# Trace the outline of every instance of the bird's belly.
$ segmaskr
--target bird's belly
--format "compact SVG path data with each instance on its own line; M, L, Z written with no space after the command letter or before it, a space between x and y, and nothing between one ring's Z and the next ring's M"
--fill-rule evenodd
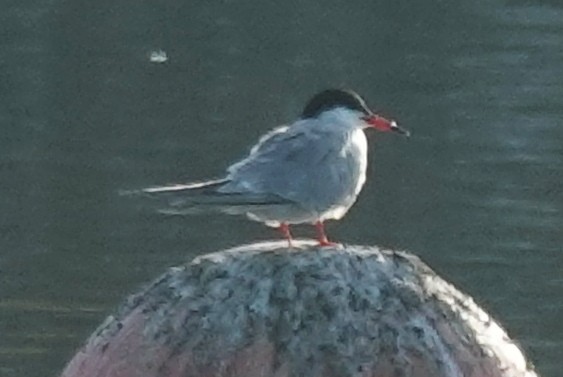
M292 224L313 223L319 220L320 218L319 214L315 211L310 210L297 205L292 205L274 206L258 208L246 214L252 220L262 222L269 226L276 227L283 223Z

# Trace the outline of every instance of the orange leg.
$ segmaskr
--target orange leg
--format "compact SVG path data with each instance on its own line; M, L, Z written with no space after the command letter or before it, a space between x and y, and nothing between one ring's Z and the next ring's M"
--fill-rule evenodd
M324 224L320 221L315 222L315 226L317 233L317 239L319 243L319 246L332 246L336 245L336 243L329 241L325 233L324 228Z
M281 223L278 229L280 230L280 231L287 240L288 242L288 247L291 248L293 247L292 242L292 236L289 227L290 226L286 223Z

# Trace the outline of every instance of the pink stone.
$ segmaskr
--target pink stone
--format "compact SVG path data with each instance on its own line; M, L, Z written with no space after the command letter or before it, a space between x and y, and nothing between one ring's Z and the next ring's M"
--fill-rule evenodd
M537 377L520 350L501 327L470 298L439 277L416 257L406 253L379 249L375 247L343 246L319 248L307 242L296 242L296 248L287 249L285 242L270 242L243 246L197 258L187 265L170 269L142 291L132 296L96 330L65 368L62 377L205 377L210 376L239 377L334 376L389 377L400 376L425 377Z

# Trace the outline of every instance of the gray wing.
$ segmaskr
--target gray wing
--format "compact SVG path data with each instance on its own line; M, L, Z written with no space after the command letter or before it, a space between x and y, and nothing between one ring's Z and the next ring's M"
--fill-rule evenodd
M350 169L340 152L344 143L344 136L310 124L303 127L282 127L275 129L261 139L257 145L253 148L247 158L231 166L228 170L227 178L229 182L220 188L220 192L249 192L265 194L273 194L293 202L307 209L318 210L324 209L340 199L348 188L344 187L349 178Z

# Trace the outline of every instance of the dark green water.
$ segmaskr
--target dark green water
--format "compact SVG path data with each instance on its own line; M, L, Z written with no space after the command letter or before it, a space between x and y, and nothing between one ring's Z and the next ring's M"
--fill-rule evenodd
M543 376L559 377L562 365L563 319L563 7L556 1L409 2L405 1L302 1L290 2L222 1L142 2L130 0L93 2L52 0L48 1L4 1L0 6L0 301L0 377L56 375L85 338L125 296L170 267L199 254L259 239L278 237L273 231L241 218L217 216L166 218L143 209L142 204L117 196L117 190L217 176L228 163L242 156L261 133L273 126L294 119L306 99L318 89L333 86L351 87L363 94L374 107L413 131L410 141L390 135L371 135L369 179L357 204L341 222L328 224L329 234L338 241L405 249L415 253L489 310L522 345ZM150 51L164 49L170 60L160 64L149 61ZM295 233L309 236L311 230L306 227Z

